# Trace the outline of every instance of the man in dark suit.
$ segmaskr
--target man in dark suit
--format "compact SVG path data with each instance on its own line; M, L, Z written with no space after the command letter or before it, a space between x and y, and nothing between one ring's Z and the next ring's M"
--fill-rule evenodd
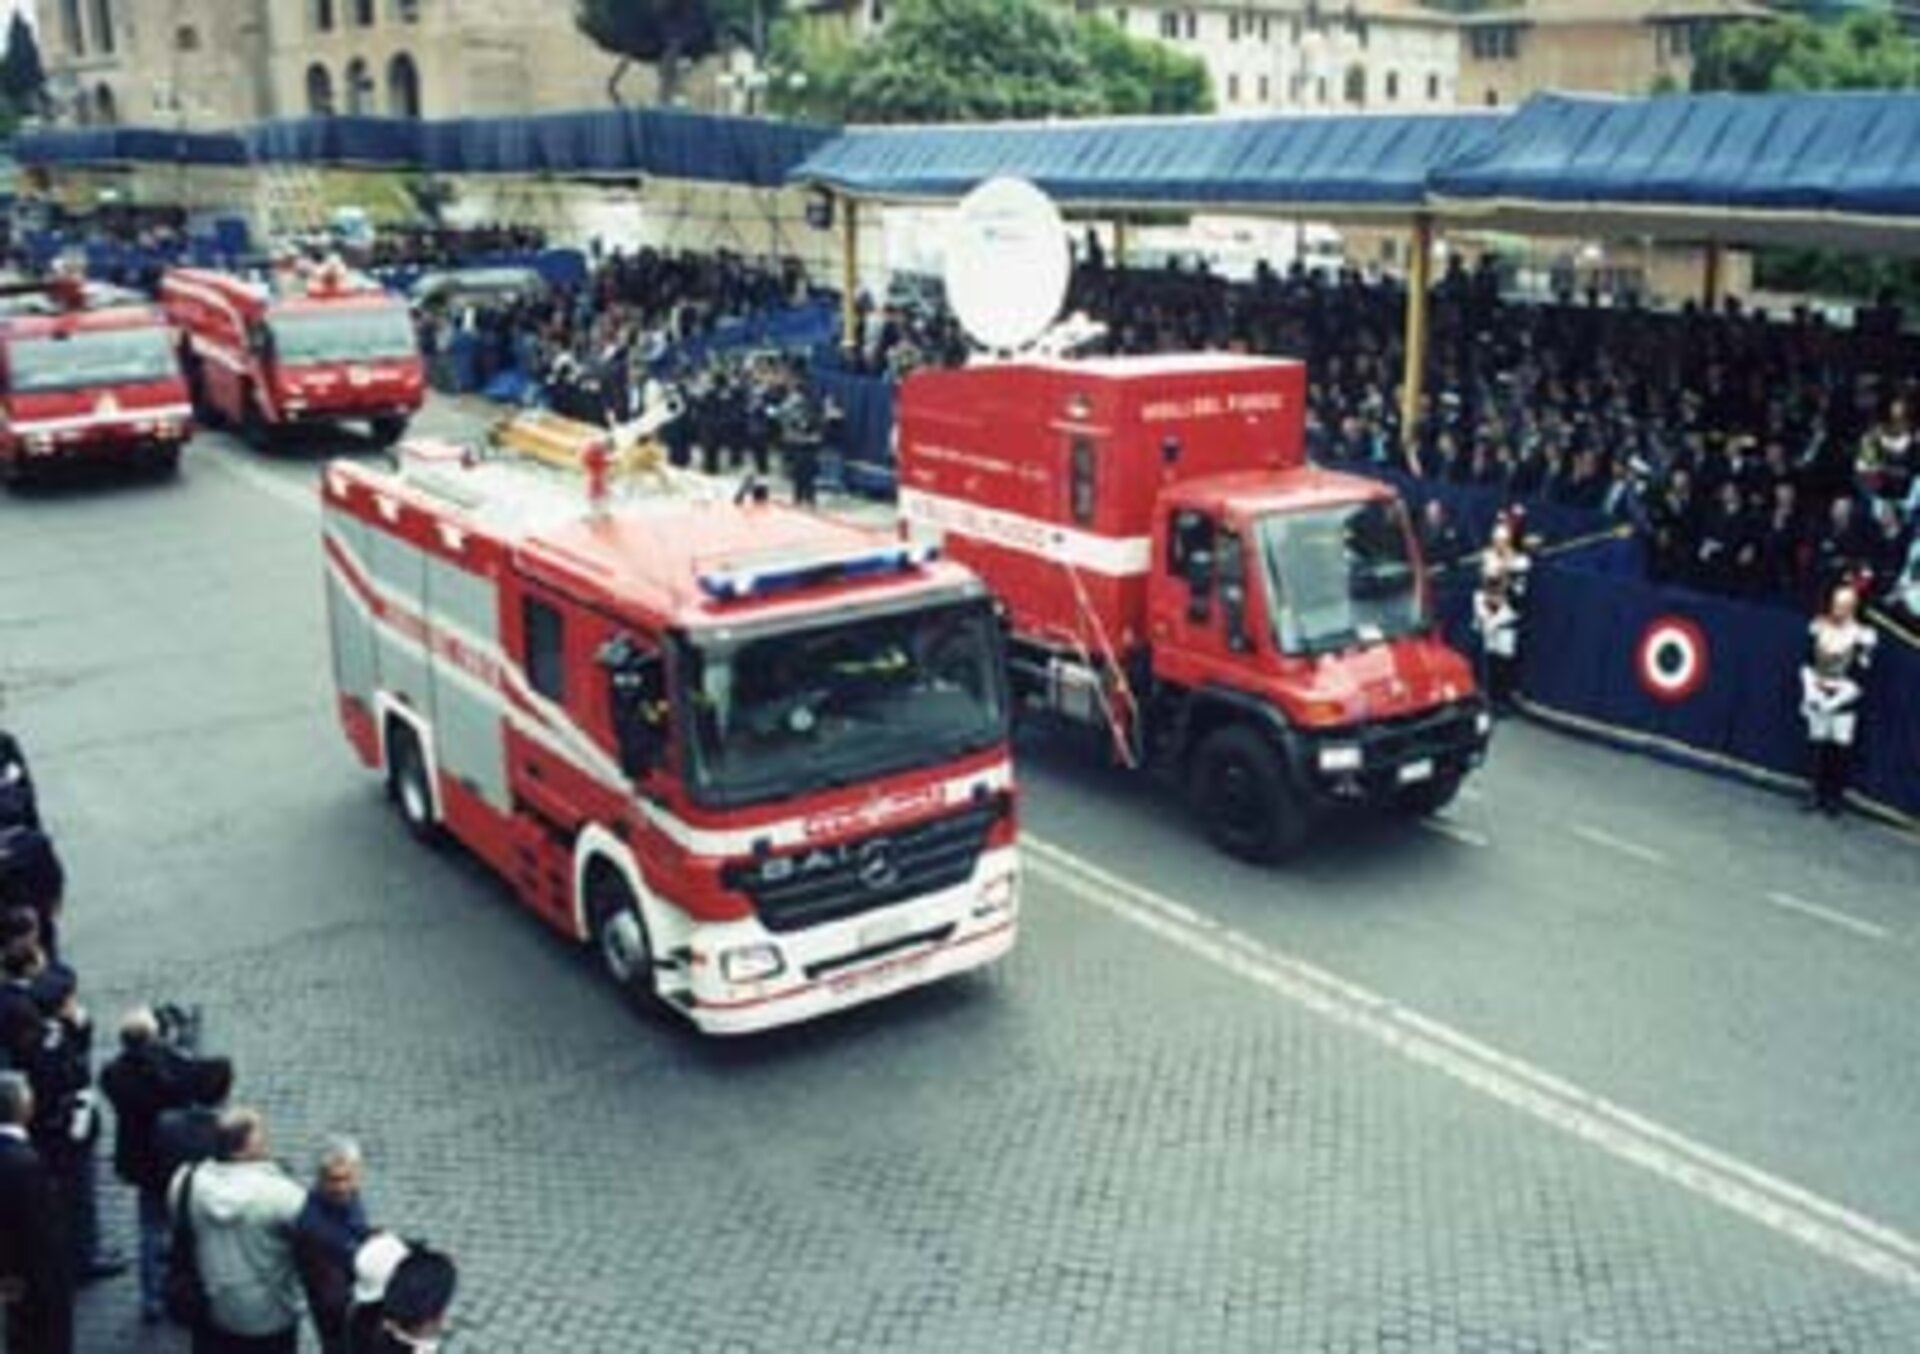
M0 1071L0 1302L4 1303L7 1354L71 1354L73 1347L73 1282L69 1267L71 1251L64 1234L64 1214L57 1201L52 1178L31 1144L26 1130L34 1111L31 1087L23 1074Z
M16 826L39 830L40 824L35 789L26 759L16 740L5 729L0 729L0 828Z

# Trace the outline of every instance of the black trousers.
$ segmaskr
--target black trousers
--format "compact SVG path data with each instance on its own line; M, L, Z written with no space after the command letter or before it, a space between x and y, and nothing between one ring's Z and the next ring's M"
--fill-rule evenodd
M298 1325L281 1332L264 1336L239 1336L220 1331L209 1326L194 1332L192 1340L192 1354L298 1354Z
M1812 771L1812 797L1815 805L1824 810L1837 813L1843 808L1851 762L1851 745L1817 739L1810 744Z

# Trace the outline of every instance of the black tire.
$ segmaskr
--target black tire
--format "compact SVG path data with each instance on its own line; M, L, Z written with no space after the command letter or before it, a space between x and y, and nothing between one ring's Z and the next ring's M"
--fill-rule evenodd
M426 763L416 736L408 726L397 723L391 727L388 735L389 791L401 819L413 837L429 845L437 844L442 838L442 831L433 811L433 801Z
M1246 725L1230 724L1210 732L1200 743L1191 765L1191 798L1210 839L1224 852L1257 864L1273 863L1295 852L1304 841L1311 825L1306 805L1291 783L1282 758L1267 738Z
M598 862L589 869L585 884L585 909L589 922L591 942L600 968L629 1001L643 1009L651 1009L659 1003L654 951L639 905L627 883L616 869Z
M167 479L176 476L180 469L182 450L179 444L175 443L155 447L149 453L145 461L145 467L156 479Z
M1438 775L1428 781L1400 790L1393 801L1395 810L1409 817L1426 817L1441 812L1457 797L1464 778L1458 773Z
M369 424L371 437L375 444L383 448L392 446L404 436L410 421L404 417L396 416L372 419Z
M200 359L188 349L183 355L182 364L194 421L204 427L218 427L221 421L219 412L207 392L204 369Z
M243 394L243 410L241 426L241 436L246 443L255 450L264 453L273 452L275 445L275 432L265 415L254 392L250 389Z

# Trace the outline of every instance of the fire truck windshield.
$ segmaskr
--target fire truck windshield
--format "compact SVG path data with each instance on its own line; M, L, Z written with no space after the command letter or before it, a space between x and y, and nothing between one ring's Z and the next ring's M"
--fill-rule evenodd
M760 634L735 643L692 646L682 671L693 727L690 783L697 800L717 807L750 804L894 773L990 748L1005 737L1007 711L996 625L986 602L972 602L864 617L806 629Z
M286 365L335 361L378 361L410 358L417 354L417 341L407 312L398 305L373 308L352 307L275 315L271 322L276 360Z
M166 330L158 327L76 332L65 338L13 339L6 347L9 387L17 393L43 392L172 379L178 372L177 359Z
M1427 626L1427 610L1413 558L1404 508L1396 501L1374 500L1307 512L1269 514L1260 521L1257 531L1276 645L1288 654L1318 654L1380 642L1420 631Z

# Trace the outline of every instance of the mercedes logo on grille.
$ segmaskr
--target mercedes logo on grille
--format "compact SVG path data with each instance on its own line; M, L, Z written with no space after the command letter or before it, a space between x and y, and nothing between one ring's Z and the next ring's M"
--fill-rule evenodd
M856 872L859 882L869 891L880 891L891 887L899 881L900 874L891 839L877 838L863 844L860 849Z

